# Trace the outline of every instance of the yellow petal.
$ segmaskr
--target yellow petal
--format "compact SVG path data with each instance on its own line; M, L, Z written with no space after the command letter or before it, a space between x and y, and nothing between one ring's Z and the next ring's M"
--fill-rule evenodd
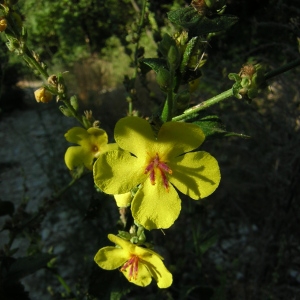
M94 258L94 260L99 266L100 267L106 270L113 270L118 268L122 266L129 258L128 252L122 249L110 246L102 248L101 248L97 253Z
M198 152L190 153L178 157L172 160L169 165L173 172L169 179L174 186L183 193L196 200L201 199L208 196L214 192L218 186L221 178L220 171L217 160L208 153L203 151Z
M161 260L158 255L151 255L144 261L142 262L145 264L149 271L151 275L156 281L159 288L167 288L172 285L173 279L172 274L170 273Z
M81 127L74 127L69 130L68 131L65 135L66 140L69 142L79 144L81 141L89 138L89 134L86 129L85 129Z
M181 201L174 187L170 184L168 193L161 180L157 180L156 184L152 185L149 179L144 182L143 186L139 189L132 201L131 207L133 216L136 221L147 229L149 230L161 228L169 228L174 222L177 219L181 209Z
M108 234L108 239L112 242L121 247L126 251L128 252L128 259L130 253L134 254L134 250L136 246L132 244L132 243L121 238L117 236L112 234Z
M154 133L149 123L145 120L141 118L137 117L126 117L119 120L116 124L114 133L115 139L119 147L132 153L137 157L141 156L145 156L147 149L151 149L152 144L155 140Z
M67 150L64 157L66 166L71 170L83 164L87 167L87 168L92 169L93 159L94 158L92 154L92 153L86 151L80 146L72 146L67 149Z
M129 270L127 269L123 271L122 272L127 279L128 280L132 283L136 284L136 285L144 287L149 285L151 283L152 279L151 275L145 265L139 261L138 266L138 272L137 277L136 279L132 278L129 278Z
M116 201L118 207L126 207L130 205L132 199L131 192L127 192L129 193L121 194L114 195L114 197Z
M168 159L178 156L182 154L193 150L199 147L203 142L205 140L205 136L200 127L194 124L178 122L168 122L163 124L158 134L157 140L160 144L164 144L165 147L168 147L169 150Z
M97 186L103 191L108 194L123 194L130 191L130 190L146 180L147 176L144 172L144 167L143 162L135 157L130 154L129 152L120 150L115 150L106 152L99 156L97 160L94 165L94 181Z

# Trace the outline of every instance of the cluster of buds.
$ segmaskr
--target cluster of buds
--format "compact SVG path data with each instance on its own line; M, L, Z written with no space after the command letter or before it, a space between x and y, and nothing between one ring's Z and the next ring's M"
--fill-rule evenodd
M230 80L236 80L232 88L233 90L233 94L236 98L240 99L244 98L248 100L255 98L257 95L259 90L262 86L264 82L264 68L259 64L245 64L243 66L238 74L234 73L230 73L228 76Z

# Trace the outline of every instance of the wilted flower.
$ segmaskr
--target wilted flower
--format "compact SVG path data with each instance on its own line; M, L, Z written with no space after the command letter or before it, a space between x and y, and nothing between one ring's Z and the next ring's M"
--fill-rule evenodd
M47 103L51 101L53 97L52 93L45 88L46 87L42 87L40 88L34 92L35 98L37 102Z

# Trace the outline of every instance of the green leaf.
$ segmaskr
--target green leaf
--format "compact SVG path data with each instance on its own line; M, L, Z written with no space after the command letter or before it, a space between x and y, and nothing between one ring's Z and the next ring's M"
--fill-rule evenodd
M3 216L8 215L12 216L14 212L14 205L13 203L8 201L4 201L0 200L0 216Z
M236 136L244 138L249 138L251 137L243 134L242 134L231 132L226 131L225 126L217 115L209 115L201 118L194 122L193 123L199 126L202 130L206 137L206 140L211 139L226 137L232 136Z
M167 58L169 50L171 47L172 46L176 47L176 43L174 39L169 35L168 34L164 34L164 35L161 42L160 42L158 46L158 50L160 51L163 56L163 57Z
M167 63L165 59L157 58L147 58L139 60L140 64L141 71L144 75L145 74L151 70L151 69L158 73L158 71L162 68L167 69Z
M197 45L199 40L199 37L194 37L192 38L191 38L187 45L183 55L182 61L180 67L180 72L183 73L184 73L190 60L191 56L192 56Z
M214 15L213 17L209 18L205 16L201 15L192 7L188 7L172 11L168 13L168 17L171 22L189 31L189 36L191 37L203 35L210 33L218 32L227 29L237 22L238 20L237 16L225 15Z
M46 253L41 253L30 256L18 258L15 262L13 262L8 271L5 280L7 282L15 282L26 276L27 276L46 266L47 264L55 255Z

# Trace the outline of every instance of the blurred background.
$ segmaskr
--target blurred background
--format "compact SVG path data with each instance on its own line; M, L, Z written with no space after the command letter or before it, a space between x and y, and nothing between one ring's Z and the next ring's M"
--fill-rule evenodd
M112 197L95 192L92 174L86 175L59 197L54 197L72 178L64 163L64 153L69 145L64 138L64 133L77 124L60 113L57 103L37 104L32 94L42 83L16 55L10 55L2 38L0 46L0 199L14 204L14 222L29 223L19 231L12 230L10 216L0 216L1 233L0 244L2 256L13 233L14 258L48 252L54 253L57 260L50 265L22 278L21 283L6 290L5 300L91 299L110 299L109 292L123 293L122 299L281 300L300 300L300 237L299 233L300 209L300 110L299 67L269 81L269 87L250 103L235 99L230 99L210 109L209 113L218 114L228 130L250 135L250 140L234 137L205 142L201 149L211 153L219 161L222 177L220 186L215 193L203 201L195 201L182 196L182 213L171 229L151 233L148 239L156 244L174 278L173 285L167 290L158 290L155 282L145 289L132 286L117 272L101 271L92 260L99 248L111 244L107 239L107 233L117 233L119 213ZM137 0L86 1L80 0L25 0L19 2L28 30L29 45L48 66L50 73L63 72L70 94L78 94L81 110L91 109L113 142L113 124L127 113L126 91L123 85L124 76L134 73L131 65L134 46L127 40L142 3ZM227 78L230 72L238 73L242 65L248 61L260 62L273 70L299 57L300 21L300 4L298 0L229 0L225 13L236 15L240 20L227 31L214 36L207 47L208 60L202 69L200 84L193 96L193 105L230 88L234 83ZM140 44L145 46L145 57L156 57L156 44L163 32L173 32L174 28L167 20L167 11L191 4L180 0L169 0L149 2L149 20ZM144 117L156 114L164 98L155 82L155 76L150 73L146 79L139 79L136 84L138 100L132 106ZM2 260L1 277L5 268Z

